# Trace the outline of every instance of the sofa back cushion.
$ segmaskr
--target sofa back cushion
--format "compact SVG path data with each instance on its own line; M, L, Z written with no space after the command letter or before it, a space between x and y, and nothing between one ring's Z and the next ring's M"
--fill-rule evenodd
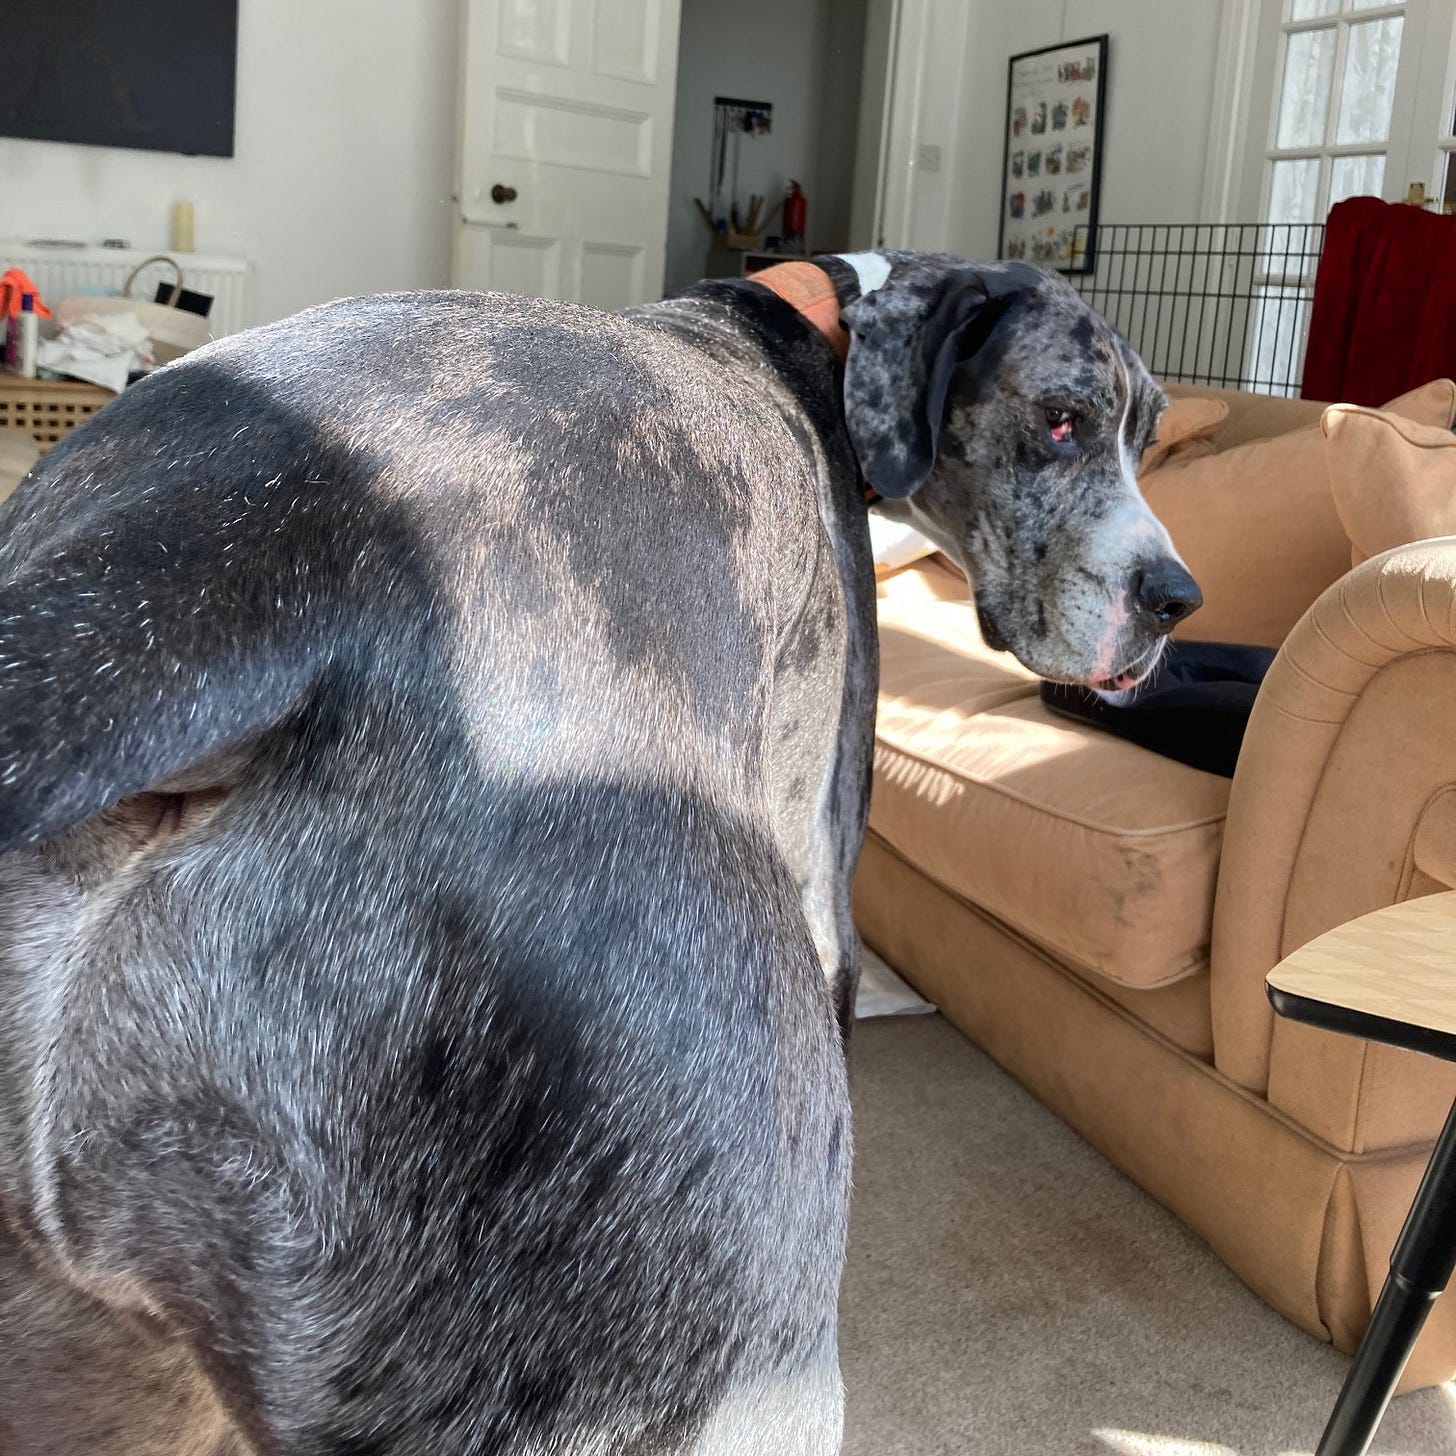
M1267 439L1256 440L1202 459L1170 463L1143 478L1142 487L1149 504L1164 525L1204 595L1204 605L1177 630L1179 638L1278 646L1315 598L1349 568L1349 544L1332 499L1325 466L1323 437L1317 425Z
M1325 438L1318 423L1269 438L1259 438L1204 458L1173 460L1143 476L1142 489L1204 592L1205 605L1178 630L1182 638L1278 646L1318 595L1350 568L1350 544L1331 491ZM1430 426L1449 426L1456 406L1456 385L1441 379L1390 402L1387 411Z
M1317 425L1324 407L1321 402L1262 394L1228 388L1168 383L1163 386L1172 404L1195 400L1224 403L1226 411L1224 419L1214 434L1212 443L1216 451L1232 449L1256 439L1270 438L1301 428Z

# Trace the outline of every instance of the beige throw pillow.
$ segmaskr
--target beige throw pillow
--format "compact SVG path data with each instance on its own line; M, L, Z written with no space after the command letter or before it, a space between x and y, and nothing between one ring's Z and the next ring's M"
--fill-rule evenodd
M1172 399L1159 423L1156 440L1143 451L1139 465L1140 476L1158 468L1172 459L1186 459L1210 455L1214 450L1214 436L1229 414L1229 406L1223 401L1194 397Z
M1432 381L1391 400L1381 407L1383 411L1396 414L1412 422L1450 429L1456 422L1456 382L1445 378Z
M1349 538L1353 565L1393 547L1438 536L1456 535L1456 437L1447 426L1418 423L1395 414L1356 406L1336 405L1326 410L1322 422L1331 490L1336 510Z

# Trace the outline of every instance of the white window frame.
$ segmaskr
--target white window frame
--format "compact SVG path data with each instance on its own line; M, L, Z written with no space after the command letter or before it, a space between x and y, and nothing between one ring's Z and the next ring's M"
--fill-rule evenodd
M1266 184L1261 157L1258 176L1250 176L1250 127L1255 116L1261 126L1268 118L1279 58L1279 47L1260 47L1263 29L1271 24L1269 9L1282 9L1281 0L1225 0L1215 72L1209 146L1206 155L1200 221L1212 223L1261 222ZM1418 64L1408 116L1394 116L1386 146L1385 197L1402 198L1410 181L1422 181L1428 194L1435 194L1441 182L1444 156L1456 156L1456 136L1448 131L1425 142L1419 138L1433 97L1440 97L1444 123L1451 126L1456 94L1456 0L1423 0L1425 29L1412 53ZM1337 69L1332 107L1337 106L1341 71ZM1335 153L1369 151L1368 147L1333 148Z
M1244 358L1258 375L1258 354L1272 312L1276 339L1283 333L1286 306L1294 306L1288 323L1299 335L1287 377L1266 386L1280 393L1294 393L1302 374L1307 312L1313 290L1314 276L1283 277L1272 264L1283 225L1264 223L1270 189L1270 152L1320 155L1320 192L1327 196L1328 173L1333 157L1371 152L1371 145L1278 149L1273 146L1276 123L1275 92L1285 46L1273 43L1283 28L1283 0L1226 0L1219 42L1200 220L1206 223L1256 223L1271 247L1269 262L1255 264L1254 288L1276 291L1268 309L1252 306L1244 323ZM1385 150L1384 197L1394 200L1404 197L1409 180L1423 180L1430 195L1443 178L1444 157L1456 168L1456 136L1445 133L1418 144L1417 139L1437 104L1441 126L1451 125L1456 98L1456 0L1416 0L1424 14L1414 14L1407 0L1406 26L1424 25L1423 33L1403 35L1400 81ZM1337 124L1347 28L1341 27L1330 100L1330 126ZM1332 16L1292 26L1292 30L1331 24ZM1267 128L1255 147L1250 127ZM1371 8L1370 20L1397 11Z

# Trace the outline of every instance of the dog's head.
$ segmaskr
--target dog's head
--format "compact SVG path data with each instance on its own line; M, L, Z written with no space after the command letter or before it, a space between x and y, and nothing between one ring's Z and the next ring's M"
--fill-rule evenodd
M1141 451L1153 439L1166 399L1130 346L1057 275L1019 264L973 264L948 256L879 252L848 256L830 265L845 301L841 319L851 339L844 385L846 423L868 485L884 499L884 511L922 531L967 571L986 640L1043 677L1113 690L1129 687L1153 669L1168 631L1201 604L1201 594L1138 490L1136 470Z

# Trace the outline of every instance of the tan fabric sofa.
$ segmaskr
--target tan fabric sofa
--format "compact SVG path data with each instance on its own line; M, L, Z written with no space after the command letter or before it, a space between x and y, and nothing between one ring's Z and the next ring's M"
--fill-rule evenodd
M1277 1020L1267 1001L1262 978L1283 955L1328 927L1401 899L1456 885L1456 538L1399 547L1350 569L1351 545L1330 497L1322 406L1228 395L1229 417L1188 460L1175 455L1144 478L1144 489L1204 587L1208 606L1187 623L1187 636L1285 644L1261 691L1232 784L1047 712L1031 675L981 642L963 578L936 556L894 573L880 584L882 684L870 829L856 885L856 912L864 938L965 1033L1212 1246L1251 1289L1313 1335L1352 1351L1364 1329L1396 1235L1456 1087L1456 1067ZM1440 1299L1403 1380L1407 1390L1456 1375L1456 1293ZM1422 404L1450 427L1456 390Z

